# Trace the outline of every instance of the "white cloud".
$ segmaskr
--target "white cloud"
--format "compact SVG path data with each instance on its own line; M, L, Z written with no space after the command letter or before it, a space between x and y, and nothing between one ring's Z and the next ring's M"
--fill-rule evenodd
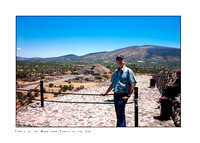
M21 48L17 48L17 50L21 50Z

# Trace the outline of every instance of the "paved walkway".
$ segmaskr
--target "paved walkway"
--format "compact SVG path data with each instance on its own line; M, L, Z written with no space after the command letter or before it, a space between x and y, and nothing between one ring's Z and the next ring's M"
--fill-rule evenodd
M46 127L116 127L116 118L113 101L113 95L103 97L101 96L95 96L73 95L66 95L52 99L60 102L44 102L44 108L40 108L40 103L38 102L33 103L18 112L16 116L16 126L23 126ZM139 100L138 104L139 110L139 127L174 127L174 124L172 120L162 121L153 118L159 116L160 110L158 109L154 109L160 105L156 102L160 96L160 94L156 88L148 88L151 76L136 76L137 83L139 94L138 92ZM90 93L98 94L106 91L110 83L109 82L105 82L76 92L78 93L92 94ZM127 127L134 127L134 109L133 98L133 94L126 106L126 117ZM81 104L75 102L87 102L87 104ZM95 104L95 102L102 103L102 104ZM108 104L103 104L105 103L110 103ZM74 103L67 103L72 102Z

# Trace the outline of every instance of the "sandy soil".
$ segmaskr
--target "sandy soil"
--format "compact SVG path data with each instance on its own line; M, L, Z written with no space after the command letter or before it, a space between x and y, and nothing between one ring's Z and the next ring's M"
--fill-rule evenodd
M84 86L84 88L87 88L95 85L99 83L100 82L79 81L73 82L73 81L69 84L68 82L64 82L63 79L54 80L57 81L53 86L54 87L49 87L49 83L51 83L51 82L43 84L45 85L45 84L47 85L43 87L45 88L47 92L59 92L60 88L59 86L62 85L62 86L66 85L69 86L70 84L74 85L74 89L71 91L67 90L66 92L60 91L63 93L71 93L78 90L76 89L81 86ZM44 99L51 99L57 97L65 95L63 94L58 94L56 97L54 94L50 93L44 93ZM17 81L19 85L20 84L28 84L39 83L40 81L39 79L38 81L32 82ZM25 95L29 92L25 91L19 91L22 92L24 96ZM36 99L40 100L41 96L40 98L40 92L37 98L36 96L35 99ZM36 86L38 85L32 85L33 88L30 89L32 89ZM36 93L32 92L32 96L33 95ZM36 88L39 90L40 90L40 87ZM32 102L36 102L34 99ZM20 105L17 105L17 109L19 106ZM53 78L51 77L46 77L49 78ZM103 82L105 79L102 80L102 81ZM110 75L109 75L110 77L112 76ZM18 100L15 101L18 102ZM54 82L53 80L52 83Z
M29 85L27 84L39 83L41 81L39 80L32 82L21 81L17 80L17 83L20 84Z
M71 91L67 90L66 92L60 91L63 93L71 93L75 91L77 91L76 88L82 86L84 86L84 88L87 88L95 85L99 83L92 82L78 83L72 82L71 85L74 85L74 89ZM53 87L45 86L44 86L46 90L46 91L51 92L58 92L60 89L59 85L60 87L60 85L64 86L65 85L69 86L70 84L67 82L62 82L60 83L54 84L54 85ZM44 98L48 99L53 98L54 98L54 94L49 93L45 93L44 96ZM63 94L59 95L57 96L63 96Z
M87 88L95 85L99 83L91 82L85 82L79 83L75 82L71 82L71 86L72 85L74 85L74 89L71 91L67 90L66 92L60 91L63 93L71 93L75 91L77 91L77 87L84 86L84 88ZM62 85L62 86L66 85L69 86L70 84L67 82L63 82L55 84L54 83L53 87L45 86L43 87L45 88L47 92L59 92L60 88L59 86ZM51 93L44 93L44 99L50 99L55 98L55 95ZM36 96L35 99L36 99L40 100L41 96L40 98L40 92L37 98ZM22 91L22 92L25 96L28 92L26 91ZM60 94L56 97L62 96L65 94ZM39 90L40 90L40 87L36 88ZM33 100L33 102L37 102L35 101ZM34 94L34 92L31 93ZM18 101L17 99L16 103ZM18 104L17 107L19 107Z

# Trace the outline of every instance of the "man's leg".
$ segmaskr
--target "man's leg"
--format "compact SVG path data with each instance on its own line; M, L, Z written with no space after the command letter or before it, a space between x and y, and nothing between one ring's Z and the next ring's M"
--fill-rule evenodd
M119 96L115 95L114 101L115 105L115 109L117 118L117 127L126 127L125 110L125 106L127 102L128 101L124 101L122 96Z
M166 95L166 89L163 89L162 93L162 97Z

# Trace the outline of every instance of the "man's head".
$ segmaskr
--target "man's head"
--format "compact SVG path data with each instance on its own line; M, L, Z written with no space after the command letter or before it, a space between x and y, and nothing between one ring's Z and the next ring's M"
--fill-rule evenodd
M181 71L179 69L176 73L177 77L180 78L181 76Z
M124 64L125 64L125 60L123 55L119 55L116 57L116 61L117 63L119 68L123 68Z

